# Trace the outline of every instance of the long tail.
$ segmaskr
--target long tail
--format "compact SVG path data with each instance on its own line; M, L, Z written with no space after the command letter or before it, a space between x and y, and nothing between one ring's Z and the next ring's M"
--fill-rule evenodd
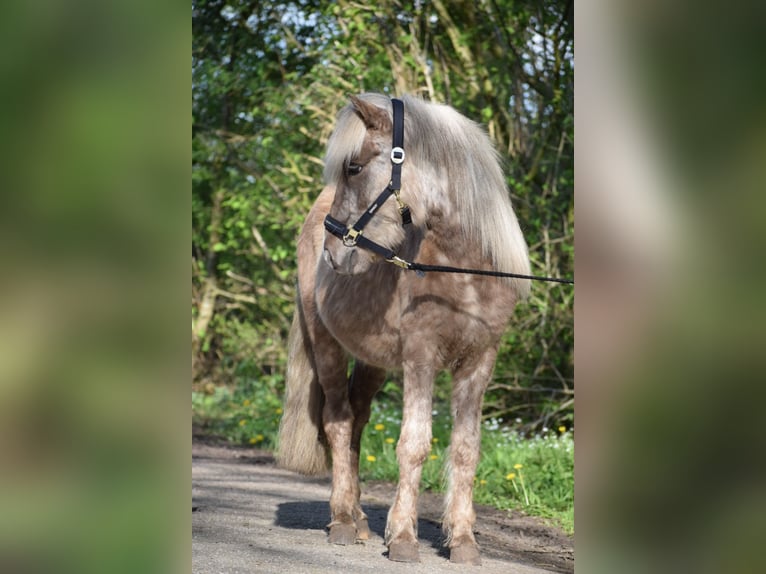
M280 425L277 455L278 464L284 468L309 475L325 474L329 468L329 453L323 438L322 410L324 405L324 394L318 382L313 360L310 342L307 335L302 307L299 299L288 338L288 359L286 379L286 392L282 417Z

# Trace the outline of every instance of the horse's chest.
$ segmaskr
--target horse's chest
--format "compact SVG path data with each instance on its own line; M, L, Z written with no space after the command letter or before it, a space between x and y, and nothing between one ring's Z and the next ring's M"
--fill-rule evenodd
M396 293L382 289L377 285L357 285L352 281L335 281L324 285L320 282L317 289L317 308L322 321L336 340L340 342L353 356L369 364L388 369L397 369L401 367L401 350L399 302Z

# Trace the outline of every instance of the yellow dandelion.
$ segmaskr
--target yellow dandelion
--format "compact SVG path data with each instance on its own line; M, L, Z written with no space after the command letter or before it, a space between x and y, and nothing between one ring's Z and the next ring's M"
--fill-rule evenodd
M251 402L249 399L245 399L242 404L242 406L246 407L250 406Z
M513 468L517 470L523 468L523 465L519 463L516 463Z
M366 458L367 461L370 462L374 462L376 461L376 457L373 455L368 455Z
M479 481L479 484L482 485L482 486L487 484L487 481L484 479L483 479Z
M510 481L514 480L516 476L516 474L514 473L508 473L505 478Z
M385 429L385 425L384 425L380 423L374 425L374 430L379 431L381 431Z
M395 439L391 437L387 437L385 440L386 443L389 444L394 444L395 440Z
M560 426L559 425L558 430L560 433L564 433L566 431L566 427L564 426Z
M434 454L431 454L429 458L431 459L429 460L436 460L438 459L438 455Z
M239 426L245 426L247 422L245 419L243 419L238 422Z
M439 441L438 437L433 437L432 439L432 443L436 444L436 443L440 442Z
M281 408L277 408L275 411L275 412L277 415L281 415L283 413L283 409Z

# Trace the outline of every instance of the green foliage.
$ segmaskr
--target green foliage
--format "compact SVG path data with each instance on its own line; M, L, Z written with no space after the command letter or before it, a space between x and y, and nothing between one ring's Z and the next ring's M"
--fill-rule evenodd
M278 391L282 381L278 376L258 381L249 380L245 382L240 378L240 385L234 390L224 386L211 386L209 392L192 392L193 424L203 433L224 439L233 444L258 446L264 448L274 448L282 410L281 402Z
M322 154L336 114L351 94L366 91L415 94L450 104L485 126L504 160L510 193L527 241L535 274L573 276L573 33L571 2L494 0L484 3L386 0L367 5L346 0L330 3L313 0L246 2L239 0L193 0L192 117L192 296L194 389L209 385L246 386L284 372L286 337L293 309L295 274L295 240L307 211L321 188ZM573 288L537 283L528 302L520 305L499 352L496 375L485 400L485 415L522 420L525 430L571 422L573 414ZM449 394L449 377L440 378L437 395Z
M502 508L518 508L535 515L553 517L562 522L569 530L573 529L574 483L574 443L572 433L563 426L553 429L544 428L542 432L526 438L502 426L500 419L491 419L485 423L482 444L482 456L477 473L477 483L474 497L476 501Z

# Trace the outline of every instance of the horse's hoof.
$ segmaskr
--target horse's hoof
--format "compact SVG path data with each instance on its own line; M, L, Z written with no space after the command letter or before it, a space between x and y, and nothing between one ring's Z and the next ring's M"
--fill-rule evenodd
M408 562L410 563L419 562L419 552L417 542L392 542L389 547L389 552L388 556L389 560L397 562Z
M450 548L450 563L460 564L481 565L481 559L477 544L466 543Z
M328 541L333 544L342 545L354 545L356 538L356 527L352 524L339 523L331 526L328 538Z
M367 518L363 518L355 521L356 531L356 540L368 540L370 536L370 531Z

